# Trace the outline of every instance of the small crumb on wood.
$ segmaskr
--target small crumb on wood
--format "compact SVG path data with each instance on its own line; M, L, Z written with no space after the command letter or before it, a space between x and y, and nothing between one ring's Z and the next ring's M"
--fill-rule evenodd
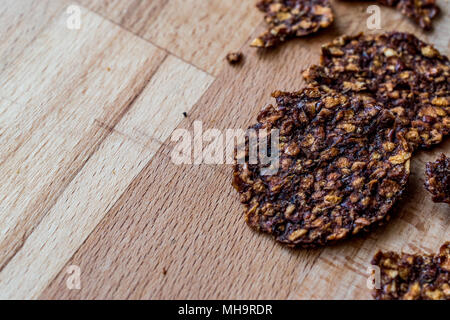
M230 52L232 53L228 53L226 57L227 61L232 65L234 65L240 63L242 61L243 55L241 52Z
M167 269L165 268L164 267L162 271L163 275L166 275L167 273Z
M184 112L182 113L185 118L187 118L187 116L188 116L186 112Z

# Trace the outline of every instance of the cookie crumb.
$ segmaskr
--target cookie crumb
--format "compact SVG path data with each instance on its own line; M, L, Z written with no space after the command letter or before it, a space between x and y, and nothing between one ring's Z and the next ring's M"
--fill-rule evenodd
M238 64L242 61L243 55L241 52L232 52L227 54L226 58L229 63L229 64L234 65Z

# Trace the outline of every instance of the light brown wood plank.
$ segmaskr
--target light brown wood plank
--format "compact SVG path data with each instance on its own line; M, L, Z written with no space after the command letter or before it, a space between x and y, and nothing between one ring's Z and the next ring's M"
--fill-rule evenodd
M56 203L35 227L22 246L0 273L0 298L5 299L29 299L36 298L49 281L59 272L66 262L81 244L107 211L115 202L136 175L159 147L158 143L154 142L146 146L131 141L121 134L113 132L106 139L59 198Z
M110 133L99 126L98 121L113 128L148 82L166 54L150 44L94 14L84 10L82 14L82 26L80 30L67 30L66 25L66 14L64 9L53 22L44 30L0 73L3 82L0 95L15 103L9 106L0 126L15 137L9 143L0 166L0 205L2 213L0 217L0 270L9 261L56 200L58 196L95 151L99 144Z
M53 20L66 8L69 2L64 0L59 1L49 0L3 0L0 9L0 73L10 63L19 56L29 43L33 41L37 35L41 33L48 25ZM2 78L0 83L4 83Z
M155 141L162 143L169 137L173 130L184 118L183 112L189 113L191 109L209 87L214 80L214 78L202 71L188 64L173 56L169 55L136 101L135 106L126 113L115 129L123 133L132 139L139 141L144 144Z
M129 184L155 154L160 147L159 141L167 139L174 127L183 119L182 112L188 112L213 80L210 76L173 57L168 57L160 67L133 106L113 129L105 126L104 130L113 130L65 190L54 205L27 239L21 248L0 273L0 298L28 299L37 297L70 258L121 195Z
M238 50L245 42L251 33L262 21L263 15L255 9L255 1L227 0L212 0L204 1L192 0L122 1L100 0L78 0L85 6L107 17L144 38L149 40L183 59L216 76L226 63L224 59L228 52Z
M169 0L130 0L126 1L120 0L77 0L77 2L93 11L98 13L123 27L139 34L145 30L153 19L158 15Z

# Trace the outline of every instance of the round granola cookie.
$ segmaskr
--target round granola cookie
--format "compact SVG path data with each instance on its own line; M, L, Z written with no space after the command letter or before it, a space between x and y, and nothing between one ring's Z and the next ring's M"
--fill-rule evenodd
M303 75L307 82L316 84L339 91L354 93L368 93L386 108L390 109L397 117L397 130L403 131L413 150L419 147L426 148L439 143L450 133L450 63L447 57L440 54L438 50L408 33L393 32L375 35L344 36L336 39L331 43L323 46L320 65L315 65L306 70Z
M265 22L269 25L269 29L262 34L251 43L251 46L263 48L273 47L291 38L305 36L317 32L319 29L328 27L333 21L334 17L329 0L261 0L257 5L258 9L265 13Z
M409 160L411 156L408 144L400 132L396 134L393 128L394 115L376 103L374 99L363 95L347 95L331 91L325 92L316 87L309 87L300 92L293 93L275 92L277 106L269 106L262 110L258 117L258 123L249 130L271 132L278 130L278 148L270 148L270 152L279 154L278 170L267 175L261 173L270 164L254 163L249 162L249 151L253 146L247 141L244 155L237 156L234 167L233 184L240 194L247 223L255 229L274 235L277 240L290 246L307 247L322 245L346 238L386 219L394 205L404 192L409 175ZM272 132L268 140L274 140Z
M430 162L426 164L426 175L425 186L428 191L433 195L431 199L435 202L442 202L450 204L450 158L446 157L445 154L441 154L441 156L434 162Z

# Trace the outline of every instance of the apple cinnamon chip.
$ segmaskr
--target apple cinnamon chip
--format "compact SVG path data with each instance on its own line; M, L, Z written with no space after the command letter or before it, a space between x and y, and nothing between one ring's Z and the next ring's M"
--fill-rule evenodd
M379 105L372 98L364 96L351 96L333 91L326 92L316 87L310 87L294 93L275 92L276 106L271 105L262 110L258 117L258 123L249 129L270 131L275 129L279 131L279 167L275 174L262 175L263 163L249 163L249 140L244 155L237 159L234 166L233 185L239 193L247 223L254 229L271 234L280 242L295 247L311 247L323 245L350 237L386 220L405 189L409 175L409 161L411 154L405 139L400 134L395 134L393 128L394 115Z
M251 46L263 48L274 47L291 38L305 36L317 32L319 29L328 27L333 22L334 17L329 0L261 0L257 5L258 9L265 13L265 20L269 27L267 31L262 34L251 43Z

